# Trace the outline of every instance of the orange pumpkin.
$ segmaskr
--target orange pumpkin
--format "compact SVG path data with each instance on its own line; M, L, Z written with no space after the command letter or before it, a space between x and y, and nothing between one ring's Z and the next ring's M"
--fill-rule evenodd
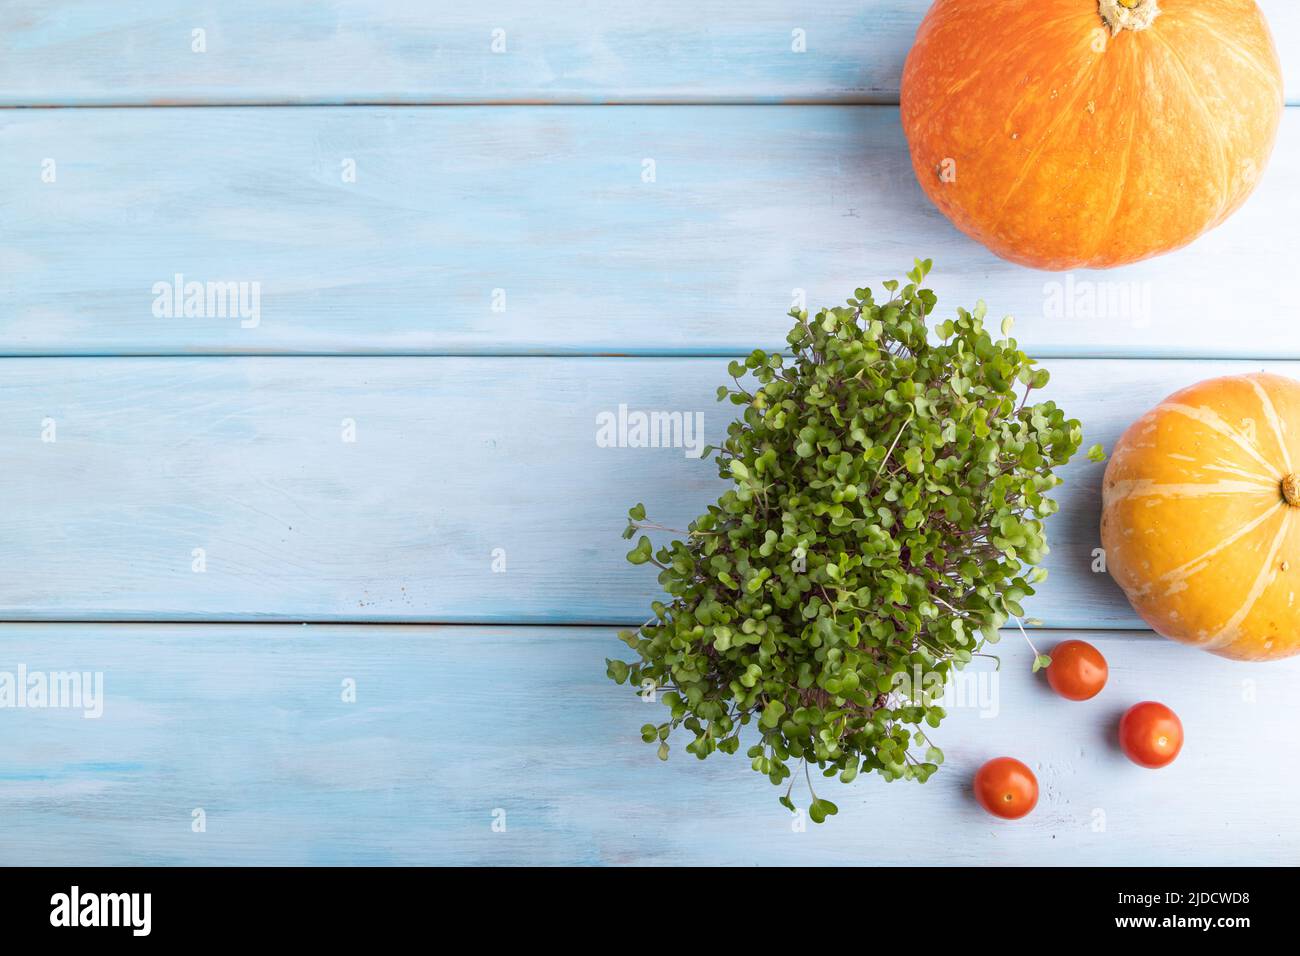
M901 91L902 120L916 174L929 197L958 228L1006 259L1042 269L1105 268L1145 259L1186 245L1233 213L1250 194L1271 153L1284 103L1281 71L1267 23L1254 0L937 0L923 21L905 66Z
M1300 381L1261 373L1210 379L1173 394L1131 426L1116 445L1104 477L1101 533L1107 567L1141 617L1162 635L1228 657L1247 660L1277 659L1300 653Z

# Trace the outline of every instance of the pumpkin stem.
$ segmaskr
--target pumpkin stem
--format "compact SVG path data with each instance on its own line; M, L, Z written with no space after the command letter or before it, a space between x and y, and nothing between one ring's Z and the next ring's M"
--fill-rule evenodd
M1284 478L1281 483L1281 489L1282 495L1286 503L1290 506L1300 508L1300 474L1292 473Z
M1111 31L1112 35L1117 35L1124 29L1138 31L1148 28L1160 14L1159 0L1099 0L1099 10L1102 18Z

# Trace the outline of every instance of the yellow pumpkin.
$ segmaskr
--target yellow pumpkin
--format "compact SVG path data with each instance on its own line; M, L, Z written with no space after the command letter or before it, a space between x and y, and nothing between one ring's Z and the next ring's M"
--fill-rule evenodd
M1127 429L1113 451L1104 479L1101 533L1107 568L1143 619L1161 635L1237 660L1270 660L1300 654L1300 382L1278 375L1260 373L1209 379L1173 394Z
M1284 107L1282 73L1267 23L1254 0L936 0L922 23L904 69L900 98L901 117L918 180L931 200L960 229L1008 260L1042 269L1107 268L1151 257L1186 245L1227 218L1251 193L1269 158Z

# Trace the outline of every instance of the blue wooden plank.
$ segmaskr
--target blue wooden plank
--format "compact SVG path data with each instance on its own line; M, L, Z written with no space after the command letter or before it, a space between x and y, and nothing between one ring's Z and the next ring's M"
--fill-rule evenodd
M896 101L903 60L926 5L911 0L856 0L812 5L786 0L751 0L743 5L693 0L602 0L600 4L558 5L506 0L467 4L390 0L360 4L337 0L305 4L291 0L225 0L219 5L190 0L161 6L148 0L78 0L53 5L35 0L21 0L0 6L0 105L63 104L300 103L655 102ZM196 53L194 30L203 30L204 53Z
M1229 662L1143 634L1083 634L1108 656L1112 676L1103 696L1082 704L1062 701L1030 672L1031 653L1017 634L1003 635L1000 672L981 660L967 674L963 700L934 735L948 759L925 786L862 777L850 786L824 780L819 788L841 807L838 818L799 832L771 786L740 757L697 761L677 749L665 764L639 739L638 728L663 709L605 680L603 659L627 650L605 629L53 624L0 626L0 670L102 674L103 715L85 720L80 709L0 708L0 864L354 864L523 863L987 865L1006 864L1282 864L1300 855L1300 834L1291 825L1300 770L1276 756L1290 749L1300 703L1294 692L1300 659L1260 666ZM1154 697L1178 711L1188 734L1184 751L1171 767L1154 773L1130 765L1113 744L1117 715L1132 702ZM986 816L969 797L969 777L984 759L1012 753L1036 769L1041 804L1030 817L1009 825ZM881 820L904 822L903 833L882 834ZM345 680L355 682L355 704L342 700ZM194 832L195 810L203 810L204 832ZM1047 649L1059 635L1037 635Z
M1300 112L1288 110L1276 154L1256 196L1238 214L1187 250L1111 273L1044 274L1002 262L955 230L924 198L912 173L894 107L554 107L431 109L0 110L0 177L6 182L0 252L0 353L31 355L136 353L733 354L783 344L791 304L801 295L810 307L841 302L855 287L900 274L916 256L932 257L943 311L985 299L994 315L1016 314L1020 338L1035 354L1300 358L1300 336L1283 302L1300 298L1290 232L1300 213ZM205 303L196 315L169 315L170 291L179 284L245 282L245 312ZM56 180L42 181L47 159Z
M547 5L511 0L462 4L388 0L358 4L340 0L224 0L220 5L184 0L161 5L150 0L11 0L0 7L0 105L53 105L254 103L677 102L896 102L902 65L928 0L822 0L814 5L788 0L749 0L744 4L690 0L604 0L598 5ZM1260 0L1288 69L1287 90L1293 98L1300 94L1293 54L1300 45L1300 13L1292 0ZM195 52L195 30L203 30L203 53Z
M688 457L686 447L600 447L596 422L601 413L662 411L702 416L704 440L718 444L734 407L713 401L726 369L720 359L480 358L228 358L10 359L0 365L0 502L0 618L15 620L326 620L557 623L641 622L659 589L652 571L625 563L624 511L641 500L660 523L679 529L722 491L714 465ZM1140 622L1107 576L1095 572L1102 465L1081 459L1066 470L1059 514L1050 520L1049 580L1026 610L1052 627L1139 627ZM1243 363L1059 360L1048 395L1085 424L1086 440L1110 446L1139 414L1179 387L1214 374L1262 367ZM1300 363L1268 363L1265 367L1300 378Z

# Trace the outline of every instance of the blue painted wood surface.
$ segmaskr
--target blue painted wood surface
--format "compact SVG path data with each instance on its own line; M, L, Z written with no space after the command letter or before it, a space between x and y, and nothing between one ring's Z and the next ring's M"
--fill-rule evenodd
M948 315L984 297L994 316L1016 315L1018 337L1037 355L1300 358L1295 314L1277 288L1295 268L1290 228L1300 215L1300 110L1288 111L1275 154L1256 195L1229 221L1180 253L1111 272L1043 273L1003 262L948 224L915 183L895 107L713 107L701 106L393 109L0 110L0 177L7 185L0 251L0 354L227 353L737 353L784 344L788 311L800 293L810 307L838 304L856 287L902 274L917 256L935 260L934 284ZM241 281L260 289L258 314L243 321L217 309L203 316L161 317L154 312L156 284L173 284ZM55 161L55 182L42 180L45 159ZM348 160L355 160L355 182L344 181Z
M0 7L0 105L277 103L682 102L896 102L904 56L931 0L745 0L628 0L551 4L519 0L488 0L472 4L413 0L312 0L224 0L219 4L194 0L9 0ZM1259 0L1280 47L1290 51L1300 37L1300 12L1293 0ZM1300 61L1286 58L1288 97L1300 97ZM201 54L193 31L204 30Z
M799 831L775 789L739 756L699 761L678 749L662 764L637 731L662 708L603 678L603 659L627 650L608 629L290 625L45 625L0 626L0 670L79 670L103 674L103 716L87 720L79 710L5 710L0 775L0 863L445 863L730 864L992 865L1032 860L1046 864L1294 863L1300 854L1295 818L1293 736L1300 713L1300 659L1261 667L1218 659L1143 634L1087 633L1111 662L1111 683L1093 702L1066 703L1030 672L1031 653L1017 633L1004 634L996 678L991 660L972 665L964 700L933 735L948 755L944 767L925 785L863 777L849 785L822 779L817 788L841 807L833 822ZM1188 742L1178 762L1155 774L1128 763L1115 746L1115 723L1127 704L1155 695L1182 715ZM968 780L981 761L1012 752L1034 767L1042 790L1036 813L1014 824L989 818L971 799ZM206 832L193 832L194 810L204 811ZM344 680L354 681L355 704L343 701ZM1067 635L1042 633L1044 648Z
M603 658L625 651L608 628L571 625L642 620L654 576L623 562L622 515L635 500L678 527L720 490L713 468L674 449L598 448L594 416L619 407L702 413L714 438L727 420L712 394L726 363L713 357L781 343L795 288L816 308L931 255L943 311L982 298L1055 373L1051 393L1103 445L1173 388L1216 373L1266 367L1300 378L1293 224L1300 215L1300 113L1290 109L1258 195L1226 224L1185 251L1115 273L1051 275L1006 265L958 234L925 202L912 178L894 108L889 105L924 0L609 3L547 8L514 0L474 5L233 0L215 4L18 0L0 5L0 106L196 105L198 109L0 109L0 517L0 670L90 670L106 682L102 717L62 709L0 708L0 864L45 863L1296 863L1300 848L1294 805L1297 660L1258 667L1219 660L1145 633L1108 578L1093 571L1102 465L1071 464L1051 526L1050 577L1030 606L1040 644L1083 635L1110 658L1113 681L1098 701L1068 705L1046 691L1017 632L1002 642L995 717L959 706L937 735L948 763L925 788L866 779L834 789L840 817L801 833L745 760L659 760L637 737L647 706L603 678ZM1112 745L1118 712L1146 696L1166 700L1182 715L1190 742L1175 766L1155 775L1130 766ZM1002 752L1034 765L1044 789L1040 810L1015 826L991 821L968 794L973 768ZM155 285L188 280L260 282L258 319L155 316ZM1294 101L1300 100L1300 4L1265 0ZM791 104L824 106L475 106L532 103ZM906 837L881 837L880 819L906 820ZM790 50L794 29L806 30L807 53ZM972 677L995 687L985 661Z
M533 358L227 358L7 359L0 391L0 438L9 465L0 472L0 500L6 502L0 582L0 614L11 620L333 620L639 624L659 591L653 571L624 562L626 509L641 500L662 525L681 528L722 492L715 465L689 457L687 447L601 447L597 417L627 409L701 415L706 442L720 443L734 406L715 403L715 388L727 380L723 359ZM1025 611L1048 627L1127 628L1143 626L1106 574L1095 573L1102 466L1080 457L1062 472L1061 509L1049 522L1048 578ZM1056 360L1044 393L1085 424L1085 441L1110 448L1131 421L1181 386L1206 376L1268 368L1300 378L1300 363Z

